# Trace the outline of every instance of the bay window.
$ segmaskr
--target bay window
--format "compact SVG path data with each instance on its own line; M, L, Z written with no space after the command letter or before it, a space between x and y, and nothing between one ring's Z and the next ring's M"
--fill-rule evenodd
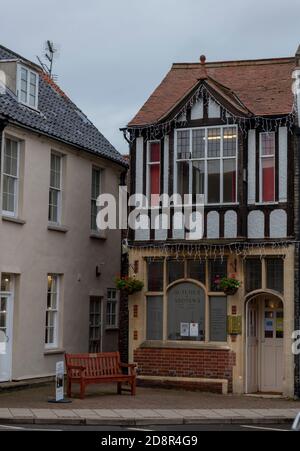
M260 201L264 203L275 202L275 131L270 133L261 133L260 136Z
M159 206L160 188L160 161L161 155L160 142L149 142L148 153L148 198L152 207Z
M174 191L182 196L189 194L198 195L204 195L207 204L232 204L237 202L237 126L226 126L224 127L213 127L184 130L177 130L176 135L176 165L175 182Z
M19 180L19 144L17 141L7 138L5 140L3 160L2 164L3 166L2 177L3 175L2 190L2 211L4 215L11 216L17 216L18 202Z

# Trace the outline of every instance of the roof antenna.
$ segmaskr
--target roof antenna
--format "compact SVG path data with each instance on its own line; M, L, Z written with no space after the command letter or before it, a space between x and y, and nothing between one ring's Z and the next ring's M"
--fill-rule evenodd
M54 61L57 55L58 49L51 40L47 40L44 45L44 51L43 56L46 61L44 63L38 55L37 58L45 73L47 73L53 80L57 79L57 76L53 74L53 67Z

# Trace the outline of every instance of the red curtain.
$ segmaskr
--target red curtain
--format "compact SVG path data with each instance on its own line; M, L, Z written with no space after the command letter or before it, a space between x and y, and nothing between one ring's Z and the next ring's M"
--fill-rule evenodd
M275 200L275 196L274 177L275 173L274 172L274 166L269 166L269 163L267 167L263 167L263 198L263 202L271 202Z

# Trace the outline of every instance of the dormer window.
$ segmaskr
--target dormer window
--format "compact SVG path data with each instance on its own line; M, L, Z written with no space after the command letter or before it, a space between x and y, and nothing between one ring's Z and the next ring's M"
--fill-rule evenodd
M18 66L18 90L17 88L19 102L20 102L32 108L37 109L38 105L38 74L30 69L23 66Z

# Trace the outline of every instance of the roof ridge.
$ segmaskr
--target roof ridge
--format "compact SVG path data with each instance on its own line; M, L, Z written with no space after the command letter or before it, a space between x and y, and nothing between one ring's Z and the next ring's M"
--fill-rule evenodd
M239 66L260 65L283 64L291 63L295 61L295 57L283 57L281 58L275 58L257 59L235 60L230 60L206 62L204 66L211 67L226 67L224 66L233 67ZM201 62L184 62L182 63L173 63L172 69L193 68L198 68L201 66Z

